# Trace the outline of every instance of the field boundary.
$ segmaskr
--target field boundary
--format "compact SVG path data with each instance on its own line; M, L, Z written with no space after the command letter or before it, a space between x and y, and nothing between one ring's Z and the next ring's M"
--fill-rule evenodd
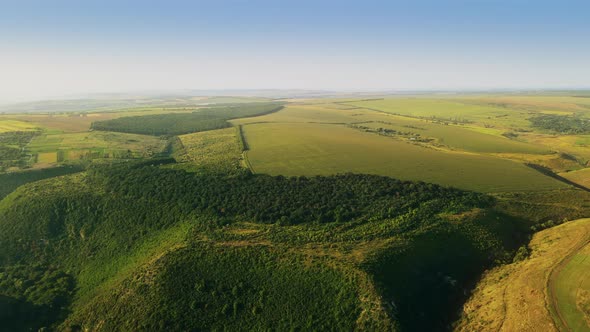
M243 163L246 168L250 170L250 172L254 174L255 173L253 168L248 158L248 152L250 149L243 130L243 124L242 126L241 124L236 126L237 136L238 141L240 145L242 158Z

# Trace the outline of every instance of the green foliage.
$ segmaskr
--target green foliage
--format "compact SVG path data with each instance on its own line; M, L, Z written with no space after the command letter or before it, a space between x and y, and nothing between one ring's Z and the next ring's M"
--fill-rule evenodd
M553 131L564 134L585 134L590 133L590 120L581 117L560 115L546 114L533 117L530 120L533 126L544 129Z
M516 262L521 261L526 259L530 256L531 252L531 249L526 245L522 245L524 246L519 247L514 256L513 261L514 262Z
M161 135L177 135L229 127L232 125L226 121L235 118L241 118L266 114L277 111L283 107L279 104L275 103L255 103L249 104L202 109L191 113L169 114L124 117L110 120L94 122L90 128L97 130L122 132L160 136Z
M0 200L2 199L20 186L27 183L37 181L48 178L70 174L82 171L82 168L77 166L62 166L64 167L59 167L19 172L0 174Z
M410 320L417 298L407 293L390 293L394 283L404 280L408 290L431 292L435 298L424 310L434 317L430 322L440 322L445 311L437 310L460 297L463 289L432 281L426 277L434 269L442 269L445 262L455 262L442 270L463 286L505 249L500 235L514 230L501 228L494 219L481 225L447 220L444 216L494 204L488 196L422 183L400 181L385 177L348 174L327 177L289 178L254 175L233 176L203 175L156 167L171 159L91 167L88 175L37 182L22 188L0 208L0 266L10 267L19 264L57 263L63 271L77 271L78 298L64 326L97 326L92 317L132 329L208 329L229 326L239 329L262 329L272 326L297 326L301 328L339 326L341 330L354 327L360 311L358 282L359 274L351 264L334 270L335 262L326 257L309 263L309 253L293 251L307 244L353 248L369 241L398 237L405 246L376 250L372 260L365 264L367 273L382 281L379 288ZM250 237L230 232L228 228L242 221L256 221L266 228L263 238L255 234ZM168 232L184 221L191 225L192 232L180 227L178 235ZM143 273L139 267L153 260L153 255L162 256L154 267L148 264ZM130 294L124 302L114 302L113 293ZM254 245L258 242L271 242L273 247ZM458 253L470 259L453 261ZM406 273L421 270L419 277ZM201 239L211 239L212 246ZM157 243L167 243L166 249Z
M192 242L188 247L172 252L158 261L158 266L141 272L123 281L113 297L121 299L113 303L111 295L94 299L65 322L65 326L78 325L90 328L104 324L103 330L173 330L177 331L198 330L293 330L350 330L359 314L360 309L354 275L345 275L346 271L322 263L305 266L304 257L272 248L254 246L238 247ZM157 272L152 279L148 271Z
M12 132L6 132L0 133L0 172L12 167L24 168L29 165L31 157L25 151L24 147L39 133L35 131L16 131Z
M74 290L74 279L69 275L53 267L37 265L16 265L18 266L0 267L0 323L2 329L13 330L32 330L50 326L54 321L65 318L68 306Z
M188 211L196 211L220 217L231 217L239 220L272 223L280 220L285 224L297 224L307 222L343 222L358 218L392 218L419 206L429 211L455 211L475 207L484 207L491 204L490 196L448 188L431 184L402 181L380 176L347 174L325 177L320 176L308 178L304 177L283 178L262 175L233 177L215 176L200 176L189 173L150 167L121 169L116 172L102 172L97 168L93 173L109 192L142 200L173 202L177 209Z

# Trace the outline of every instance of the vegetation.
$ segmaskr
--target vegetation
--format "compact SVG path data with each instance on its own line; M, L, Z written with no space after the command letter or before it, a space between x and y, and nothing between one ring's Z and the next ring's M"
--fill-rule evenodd
M551 331L565 330L580 331L587 329L588 312L587 307L587 294L590 286L583 281L587 275L588 266L583 257L587 256L588 246L579 246L586 244L590 235L590 219L581 219L542 231L534 235L529 245L531 253L528 257L510 264L497 267L486 273L478 285L473 295L464 306L463 313L455 328L458 331L497 331L501 329L512 330L535 330L542 326L544 330ZM550 273L550 286L547 290L547 278ZM562 326L561 314L567 326ZM568 256L572 259L564 261Z
M503 316L523 322L526 316L551 323L545 307L535 311L545 289L541 282L547 269L586 233L577 222L566 221L590 215L590 193L556 180L556 174L577 183L584 180L583 166L590 159L588 135L555 135L531 126L530 118L550 114L585 118L590 102L563 96L439 96L433 97L354 100L316 99L283 105L252 99L215 98L166 100L119 109L58 114L0 115L0 125L12 121L0 149L4 163L28 156L31 166L78 165L0 174L0 325L10 330L258 330L390 330L413 331L449 330L463 308L465 313L456 327L465 330L496 329ZM557 302L580 323L588 311L583 277L585 251L578 252L553 279ZM200 104L239 101L249 104L220 104L202 109ZM480 279L474 297L464 306L470 292ZM545 166L537 172L525 163ZM523 297L531 307L519 306Z
M509 231L498 229L496 218L476 217L481 221L459 223L446 217L490 206L494 201L484 195L420 183L405 182L377 176L355 175L290 179L260 175L216 176L165 169L143 163L93 167L87 174L37 182L20 189L1 203L0 261L4 267L50 263L77 276L78 291L73 298L73 311L64 326L97 327L85 312L105 312L103 318L130 328L148 329L162 323L171 328L214 328L223 314L230 318L227 324L242 328L262 328L276 324L280 326L355 326L363 310L361 281L395 272L401 280L410 277L405 271L418 272L417 284L406 287L433 292L438 300L424 306L424 311L437 317L428 324L445 322L444 313L436 309L449 298L456 300L462 293L459 288L440 287L440 282L426 282L429 271L439 269L459 283L470 281L493 257L502 258L511 248L495 241L495 234ZM398 293L399 287L384 281L376 288L393 301L408 319L401 322L409 328L414 325L416 298ZM469 255L472 268L442 264L452 256L440 257L440 245L451 236L456 237L456 250ZM341 251L369 250L371 259L361 261L363 268L359 269L349 261L354 255L342 261L330 257ZM297 247L313 243L332 253L322 259ZM268 230L260 234L231 228L252 220ZM135 304L113 302L112 292L130 292ZM367 246L366 241L402 241L396 246ZM204 317L177 321L174 317L190 316L188 311L203 310ZM413 264L406 257L411 251L425 269L407 268ZM327 296L308 298L309 290L316 289ZM393 324L385 314L376 324ZM234 291L236 277L244 280ZM387 312L387 306L378 304L379 312ZM145 319L136 320L139 311ZM294 292L289 298L279 295ZM216 249L220 245L231 249ZM248 266L247 274L241 266Z
M261 104L253 103L251 104L202 109L192 113L176 114L149 115L137 117L124 117L116 119L96 122L92 124L91 128L95 130L111 131L151 135L178 135L209 130L225 128L230 126L227 120L235 118L240 118L266 114L275 112L282 108L281 104L271 103L265 103Z
M65 166L63 167L58 167L36 170L0 174L0 200L1 200L21 185L28 183L58 176L66 175L82 171L82 167L72 166Z
M35 131L16 131L12 132L0 132L0 173L12 167L19 168L24 168L30 166L31 162L31 156L25 152L25 146L39 133Z
M533 126L543 129L565 134L586 134L590 133L590 119L586 119L574 116L557 115L549 114L544 114L533 117L530 120Z

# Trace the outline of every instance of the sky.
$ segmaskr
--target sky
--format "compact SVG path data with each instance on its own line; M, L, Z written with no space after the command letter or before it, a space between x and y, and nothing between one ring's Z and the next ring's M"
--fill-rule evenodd
M96 0L0 0L0 102L94 93L189 89L313 89L350 91L409 90L546 89L590 88L590 1L546 0L473 0L306 1L266 1Z

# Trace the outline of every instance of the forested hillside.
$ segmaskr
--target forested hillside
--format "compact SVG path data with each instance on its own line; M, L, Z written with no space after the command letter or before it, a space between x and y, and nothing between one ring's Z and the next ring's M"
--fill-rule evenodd
M21 285L3 293L6 303L24 303L18 306L10 304L13 324L28 313L25 306L51 308L52 322L40 315L34 326L82 327L109 330L117 326L132 329L172 328L177 329L209 329L219 327L219 317L228 317L228 325L240 330L282 326L355 328L368 323L392 327L398 324L407 329L446 325L446 311L441 306L455 308L469 282L492 260L506 258L517 243L514 227L500 224L493 213L485 210L495 203L487 196L423 183L405 182L378 176L352 175L306 178L288 178L248 174L225 176L200 174L162 168L150 162L96 167L83 174L47 180L23 186L0 203L0 263L4 270L2 282ZM14 274L18 266L67 279L66 288L42 287L28 274ZM432 320L420 323L418 317L424 314L434 315ZM425 301L413 294L430 294L432 301ZM312 289L326 296L307 298ZM195 318L178 320L174 317L191 317L193 312L200 312ZM34 288L43 295L31 297ZM453 259L459 253L463 260Z

